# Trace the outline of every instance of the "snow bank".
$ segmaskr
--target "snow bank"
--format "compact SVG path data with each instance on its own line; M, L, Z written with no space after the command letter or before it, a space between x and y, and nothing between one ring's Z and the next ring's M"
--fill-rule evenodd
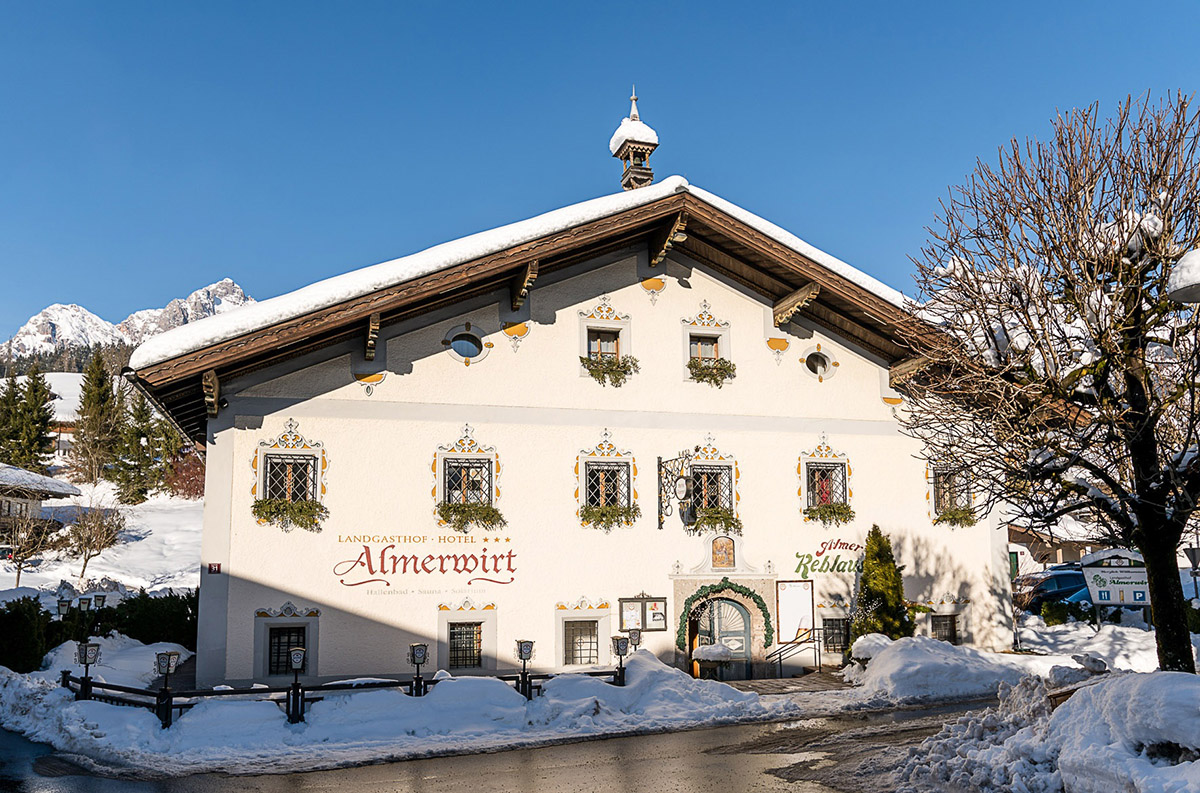
M883 634L872 633L859 637L852 645L850 654L852 658L868 660L879 652L892 644L892 640Z
M718 682L697 680L662 663L649 651L639 651L626 663L627 685L622 689L585 675L561 675L546 682L543 695L528 702L508 684L493 678L443 676L426 697L413 698L393 689L331 694L311 706L304 724L289 725L278 703L213 699L200 702L165 731L148 710L74 701L69 692L36 675L18 675L0 667L0 726L101 763L168 775L218 771L243 774L280 773L430 755L469 752L543 744L559 740L647 730L672 729L798 715L796 706L783 700L765 703L756 694L740 692Z
M1030 671L1030 659L1019 656L1007 656L954 645L927 637L918 636L899 639L884 646L874 643L871 660L865 668L850 664L842 673L848 681L862 686L865 694L898 702L956 698L983 697L996 694L1000 682L1015 684ZM1042 667L1048 673L1051 663L1044 657L1037 657L1032 665Z
M180 653L180 664L193 654L181 645L163 642L147 645L123 635L114 634L108 637L93 637L90 641L99 644L101 654L100 663L91 667L90 672L95 681L135 687L145 687L158 676L155 670L155 657L158 652L174 651ZM82 674L82 669L76 662L76 641L68 641L48 653L43 660L41 673L36 673L54 682L58 681L60 672L65 669L75 674Z
M1004 690L1000 708L964 716L910 751L900 774L904 793L927 790L947 782L959 789L986 791L1025 791L1029 793L1112 793L1117 790L1144 793L1183 793L1200 789L1200 677L1174 672L1110 675L1082 688L1051 714L1042 682L1028 677L1016 687Z

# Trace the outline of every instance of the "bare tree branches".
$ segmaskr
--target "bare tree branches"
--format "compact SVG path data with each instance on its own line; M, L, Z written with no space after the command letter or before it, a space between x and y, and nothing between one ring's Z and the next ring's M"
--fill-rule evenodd
M1013 142L1001 150L995 166L979 161L974 174L944 201L931 240L916 260L924 317L947 332L938 340L924 339L919 348L928 363L904 383L909 405L902 418L907 431L922 441L938 464L970 472L988 507L1006 504L1019 523L1050 527L1069 514L1093 525L1098 535L1140 548L1145 556L1173 554L1200 498L1198 317L1195 309L1170 302L1166 287L1171 268L1186 252L1200 246L1200 118L1182 94L1159 104L1128 99L1111 120L1101 121L1096 106L1058 116L1050 142ZM1183 602L1177 575L1172 571L1178 596L1163 589L1157 599Z

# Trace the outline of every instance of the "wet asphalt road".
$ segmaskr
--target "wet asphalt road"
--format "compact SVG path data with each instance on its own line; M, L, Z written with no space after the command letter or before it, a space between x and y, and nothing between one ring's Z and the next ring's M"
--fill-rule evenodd
M889 770L912 747L974 704L919 711L906 711L762 725L749 725L602 740L488 754L416 760L345 769L275 776L235 777L215 774L147 781L93 777L47 748L0 729L0 793L197 793L341 791L360 793L482 793L558 793L565 791L589 793L690 793L694 791L791 791L795 793L861 793L894 789Z

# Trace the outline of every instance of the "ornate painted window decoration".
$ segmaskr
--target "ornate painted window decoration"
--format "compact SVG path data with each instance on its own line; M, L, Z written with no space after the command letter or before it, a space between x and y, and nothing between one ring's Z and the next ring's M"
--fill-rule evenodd
M432 466L434 485L432 492L435 502L434 511L440 526L449 526L457 531L465 533L475 526L490 530L501 528L507 523L495 504L501 494L498 481L501 471L500 459L494 447L481 445L473 436L474 429L468 424L463 426L460 438L453 443L437 447Z
M646 278L640 281L640 285L649 297L652 306L656 304L659 295L665 290L666 282L666 278L654 276Z
M439 603L438 607L439 611L489 611L497 609L495 603L477 604L468 597L457 603Z
M574 600L560 601L556 602L556 610L581 610L585 611L592 610L606 610L610 608L610 601L605 598L598 598L590 599L584 595Z
M273 524L287 532L297 526L309 531L320 532L320 522L328 516L328 509L322 504L326 491L325 477L328 466L328 460L323 443L309 440L299 433L299 424L289 417L280 436L260 442L251 463L253 478L251 494L254 499L252 513L259 525Z
M611 440L611 432L605 428L598 444L592 448L581 450L576 459L575 470L577 482L575 497L578 504L577 515L584 527L593 527L608 532L619 526L631 526L641 514L636 487L637 465L632 451L619 449Z
M765 341L767 348L774 356L777 366L781 364L785 353L790 348L790 340L780 337L767 337Z
M359 374L354 375L355 380L364 388L365 392L368 397L374 393L374 389L386 379L387 373L385 370L380 372Z
M736 377L736 365L731 361L730 323L718 319L711 311L711 305L706 299L700 303L700 312L693 317L681 319L683 330L684 378L720 388L728 380Z
M844 524L854 520L854 512L849 506L852 496L851 478L852 470L846 454L836 452L830 445L826 434L822 433L815 448L800 455L797 468L799 483L798 493L805 522L817 520L825 526Z
M610 295L601 295L599 304L590 310L580 310L580 338L579 359L582 375L588 375L602 385L622 386L627 378L639 371L639 362L632 354L632 339L630 317L615 310L610 303Z
M522 322L505 322L502 328L502 332L508 337L514 352L518 351L520 345L529 335L531 328L532 322L528 321Z
M740 471L733 455L724 453L716 446L714 436L708 434L703 445L696 448L691 458L689 467L692 479L691 506L696 518L689 530L694 533L713 531L724 534L741 534L742 526L738 513Z
M803 370L810 376L821 382L832 378L838 371L840 364L836 359L830 347L821 343L818 343L804 351L800 359Z
M491 341L486 340L480 329L470 321L452 328L446 333L441 342L450 356L468 367L485 359L494 345Z
M287 601L278 609L268 607L255 609L255 618L271 618L316 617L320 617L320 609L315 607L299 608L289 601Z
M971 527L978 521L974 506L977 497L973 490L969 472L956 470L946 466L940 466L927 463L925 470L927 489L926 493L927 509L931 521L936 524L948 525L952 527Z

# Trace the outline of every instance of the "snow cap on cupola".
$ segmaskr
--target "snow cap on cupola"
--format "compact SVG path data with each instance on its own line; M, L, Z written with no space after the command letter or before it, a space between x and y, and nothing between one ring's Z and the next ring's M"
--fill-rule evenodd
M658 147L658 135L652 128L640 120L637 104L636 88L630 97L631 105L630 115L623 120L610 139L609 148L614 157L621 160L625 166L621 181L624 190L630 190L650 185L653 181L653 173L648 164L649 155Z

